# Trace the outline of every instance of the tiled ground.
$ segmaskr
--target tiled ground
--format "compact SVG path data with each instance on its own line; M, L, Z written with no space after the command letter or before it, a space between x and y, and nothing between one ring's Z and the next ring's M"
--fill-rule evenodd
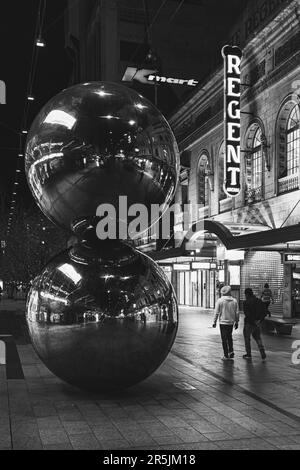
M219 331L211 328L211 312L182 309L177 340L170 355L161 368L147 380L135 387L109 396L92 395L75 389L53 376L38 359L31 346L23 341L18 341L18 349L26 380L6 380L5 366L0 366L0 449L145 449L149 450L186 449L300 449L300 367L291 364L292 342L300 337L300 324L295 327L292 337L263 336L269 353L267 362L262 364L254 347L252 364L240 358L244 352L242 330L234 333L236 357L234 363L224 363L220 360L221 354Z

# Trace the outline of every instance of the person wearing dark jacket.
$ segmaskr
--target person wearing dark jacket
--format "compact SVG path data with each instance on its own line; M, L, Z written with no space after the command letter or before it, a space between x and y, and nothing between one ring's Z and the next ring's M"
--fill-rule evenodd
M262 301L256 297L253 293L252 288L246 288L245 291L246 300L243 303L243 309L245 317L244 324L244 328L243 332L244 336L246 353L243 357L245 359L251 359L251 335L256 342L260 352L262 360L265 361L266 357L265 349L261 338L260 321L258 319L259 303Z

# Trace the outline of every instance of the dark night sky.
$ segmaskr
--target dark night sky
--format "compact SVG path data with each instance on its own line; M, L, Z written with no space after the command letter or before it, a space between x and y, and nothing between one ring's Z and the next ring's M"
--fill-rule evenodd
M0 105L0 155L1 161L0 184L0 193L8 194L8 204L11 197L19 151L19 135L26 99L29 74L34 41L37 16L40 0L1 0L0 30L1 58L0 80L5 80L7 87L7 105ZM47 44L46 48L38 49L37 69L33 86L33 93L36 99L30 106L27 122L27 129L44 104L53 96L68 85L70 66L69 60L64 48L64 10L67 6L67 0L48 0L43 31L43 36ZM248 0L226 0L226 5L232 12L232 23L227 25L229 32L239 12L246 4ZM27 203L32 200L26 182L23 170L25 162L21 161L22 174L18 197ZM210 8L211 22L212 28L222 24L223 18L215 9ZM199 0L204 9L206 0ZM224 7L224 2L220 0L220 6Z
M2 0L1 5L0 30L1 58L0 79L6 81L7 93L7 105L0 105L0 154L1 162L0 185L0 193L4 192L10 195L14 180L19 150L19 134L25 106L31 63L37 16L40 0L18 0L14 1ZM44 104L54 95L63 88L67 86L69 73L68 61L64 48L64 19L63 14L66 4L66 0L48 0L47 5L43 37L46 41L47 47L43 49L38 48L37 69L33 86L33 91L36 101L30 104L28 119L28 126ZM22 170L22 181L20 192L23 199L30 201L29 192L26 187L25 178ZM24 162L20 161L21 165L23 171Z

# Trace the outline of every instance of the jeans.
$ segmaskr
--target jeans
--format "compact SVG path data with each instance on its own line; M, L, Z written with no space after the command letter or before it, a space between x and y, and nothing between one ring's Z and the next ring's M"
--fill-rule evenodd
M233 353L233 340L232 335L233 329L233 325L228 325L220 324L220 330L224 355L227 358L229 354Z
M247 355L251 356L251 336L253 337L256 342L262 357L264 357L265 353L265 351L263 343L261 338L261 334L260 327L255 325L245 323L243 333L244 334L245 346L246 351Z
M271 315L270 310L269 312L270 301L266 302L263 302L265 306L267 315L270 317Z

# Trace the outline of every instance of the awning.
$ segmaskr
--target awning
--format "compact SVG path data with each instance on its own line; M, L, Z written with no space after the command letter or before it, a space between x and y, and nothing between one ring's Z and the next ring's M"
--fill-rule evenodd
M295 241L300 241L300 224L279 228L270 229L266 226L262 225L260 230L244 235L234 236L227 226L217 221L205 219L206 220L194 224L184 239L182 243L184 246L188 243L190 239L198 235L199 237L206 231L215 234L227 249L248 249L258 247L270 246ZM278 247L274 246L274 251L278 251Z
M176 258L190 254L192 248L188 248L191 242L204 237L207 232L216 236L228 250L238 250L275 251L300 251L300 223L295 225L279 228L271 228L263 224L259 225L236 224L232 223L223 224L213 220L205 219L193 225L183 240L180 247L146 253L155 260L162 260L168 258ZM217 256L213 246L207 246L203 245L195 256L210 258ZM244 235L236 235L236 233L242 233L247 231L251 232Z

